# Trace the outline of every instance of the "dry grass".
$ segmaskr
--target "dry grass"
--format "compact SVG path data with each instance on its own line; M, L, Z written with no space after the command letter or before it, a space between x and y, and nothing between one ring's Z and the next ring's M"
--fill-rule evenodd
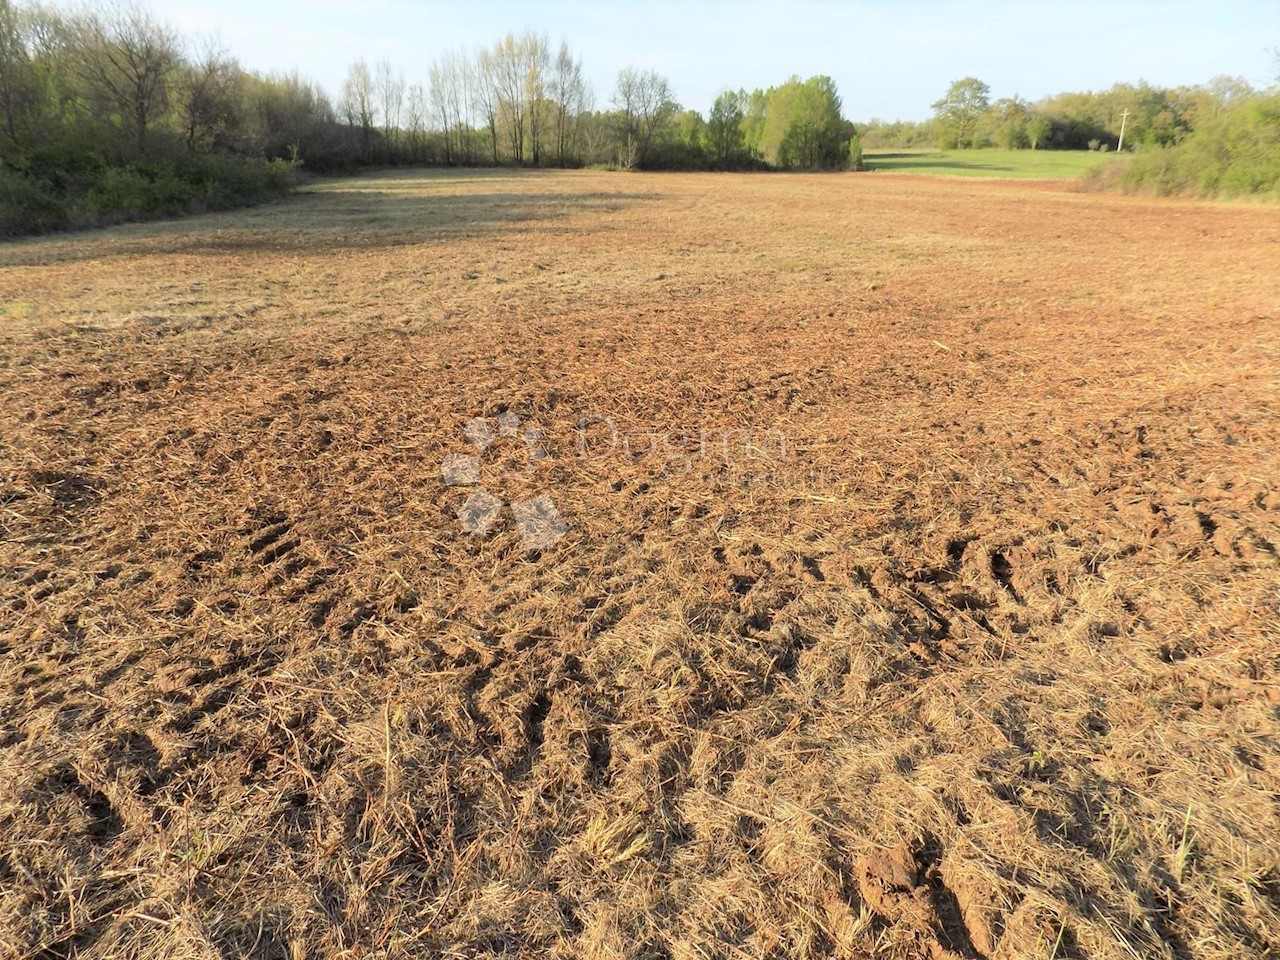
M1046 186L869 177L497 174L368 177L253 211L5 246L0 262L0 954L27 957L947 957L1232 958L1280 954L1280 561L1280 216L1277 211L1092 196ZM499 442L483 477L509 501L549 491L571 529L554 548L530 555L508 516L486 537L463 533L454 516L468 492L444 485L438 468L471 417L505 411L541 428L549 455L525 471L520 444ZM584 416L635 432L628 452L576 434ZM653 451L641 436L666 432L684 443ZM697 456L696 430L717 441Z

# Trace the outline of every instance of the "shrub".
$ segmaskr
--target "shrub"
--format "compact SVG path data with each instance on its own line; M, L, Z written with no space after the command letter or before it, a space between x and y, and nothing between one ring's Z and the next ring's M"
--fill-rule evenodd
M23 172L0 168L0 236L42 233L72 227L95 227L128 221L181 215L185 213L228 209L257 203L287 194L296 183L296 164L286 160L257 161L206 154L179 157L162 164L145 167L128 167L72 163L49 169L40 181Z
M79 225L92 226L150 217L169 212L167 200L175 200L176 184L156 182L134 169L110 167L104 170L93 185L82 198L72 199L73 219Z
M848 145L848 156L849 170L856 171L862 169L863 163L863 147L860 139L856 134L850 138Z
M1160 195L1224 196L1233 197L1273 192L1280 196L1280 95L1249 100L1201 127L1176 146L1143 148L1116 170L1105 175L1099 170L1087 179L1094 187L1119 189L1126 192L1145 192Z
M0 167L0 237L10 237L30 233L43 233L65 228L68 224L67 212L64 205L47 182L37 181L21 173Z

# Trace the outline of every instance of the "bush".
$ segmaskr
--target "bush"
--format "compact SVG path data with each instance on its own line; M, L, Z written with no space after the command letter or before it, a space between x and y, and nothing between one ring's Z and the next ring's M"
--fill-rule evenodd
M42 233L73 227L95 227L124 222L245 206L286 195L296 183L296 164L284 160L256 161L207 154L179 157L162 164L147 167L93 166L70 164L48 170L40 181L27 174L0 168L0 237Z
M848 154L849 170L856 171L862 169L863 163L863 150L860 138L856 134L848 141Z
M176 214L184 211L191 198L190 189L172 176L150 177L134 169L112 167L104 170L85 196L72 200L73 219L78 225L91 226Z
M0 167L0 237L10 237L31 233L42 233L64 229L68 224L67 212L63 203L47 182L37 181L23 174Z
M1201 127L1175 146L1144 148L1117 169L1105 175L1097 171L1088 180L1095 187L1117 189L1130 193L1145 192L1163 196L1178 195L1235 197L1273 192L1280 196L1280 95L1250 100Z

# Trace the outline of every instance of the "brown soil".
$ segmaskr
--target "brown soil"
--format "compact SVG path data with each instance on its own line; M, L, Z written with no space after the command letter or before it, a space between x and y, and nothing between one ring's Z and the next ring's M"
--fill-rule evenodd
M0 260L0 954L28 957L918 957L1232 958L1280 954L1280 212L1273 209L1120 199L1053 186L886 177L493 173L385 176L325 184L306 196L248 212L5 245ZM484 534L466 532L456 516L478 485L444 483L444 456L469 451L467 420L509 413L541 436L499 431L480 457L481 485L508 505L549 495L568 532L546 549L528 550L509 509Z

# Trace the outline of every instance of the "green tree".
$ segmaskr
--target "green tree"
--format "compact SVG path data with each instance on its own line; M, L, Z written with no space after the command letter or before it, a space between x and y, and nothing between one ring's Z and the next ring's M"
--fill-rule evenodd
M856 134L850 138L848 145L848 153L849 169L853 171L861 170L863 165L863 150L861 140L859 136Z
M1280 93L1250 97L1204 123L1176 145L1143 150L1121 168L1117 179L1120 189L1154 192L1161 195L1184 194L1207 196L1270 193L1280 195Z
M785 166L784 144L788 130L792 105L800 82L798 77L793 77L781 86L771 88L759 96L759 115L753 127L757 138L752 145L762 156L769 165L778 167Z
M874 118L868 122L858 125L858 134L865 148L879 149L886 148L907 148L928 146L934 142L932 124L928 122L888 121Z
M756 91L748 97L743 124L746 143L770 165L781 168L844 168L847 164L847 141L855 130L841 115L841 102L833 81L827 76L817 76L805 81L793 76L786 83L765 92Z
M980 120L990 106L990 87L974 77L966 77L952 83L944 97L932 105L939 136L939 145L945 148L968 148L973 147Z
M743 137L748 150L752 151L757 155L763 157L763 149L764 129L767 101L767 92L757 89L748 94L743 105L744 116L742 123Z
M847 142L850 131L846 131L847 124L841 114L841 101L833 81L828 76L815 76L800 84L791 100L782 147L779 156L781 166L807 169L842 168L847 164Z
M1001 147L1008 150L1025 148L1028 144L1027 126L1029 117L1027 106L1024 101L1016 97L1000 99L990 108L985 117L991 138Z
M1041 113L1031 113L1026 124L1026 136L1032 150L1038 149L1039 145L1046 141L1052 131L1053 125L1049 117Z
M13 155L27 142L31 116L38 108L40 98L36 70L28 51L26 33L18 10L7 0L0 0L0 156Z
M746 145L743 127L747 97L744 91L726 91L718 96L713 105L706 126L706 132L709 148L716 165L723 169L733 169L745 159Z
M676 136L679 142L694 150L702 150L707 140L707 123L698 111L690 109L682 111L676 116Z

